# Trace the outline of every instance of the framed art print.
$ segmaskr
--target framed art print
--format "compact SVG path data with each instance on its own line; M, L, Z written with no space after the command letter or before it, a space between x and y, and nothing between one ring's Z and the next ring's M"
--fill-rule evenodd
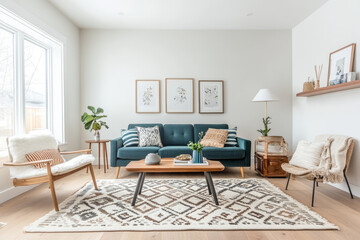
M328 80L328 86L333 85L335 85L343 83L347 81L346 78L347 74L353 70L354 57L355 49L355 44L351 44L334 52L330 53L329 59Z
M136 80L136 113L160 113L160 80Z
M224 113L224 81L220 80L201 80L200 79L198 88L199 92L199 113L216 114Z
M166 112L169 113L194 113L194 78L166 78L165 86Z

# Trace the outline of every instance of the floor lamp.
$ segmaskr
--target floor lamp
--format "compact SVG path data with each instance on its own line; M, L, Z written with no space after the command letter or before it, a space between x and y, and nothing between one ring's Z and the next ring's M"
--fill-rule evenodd
M260 89L256 95L253 99L252 101L255 102L265 102L265 120L267 117L267 104L268 102L279 101L275 94L268 89Z

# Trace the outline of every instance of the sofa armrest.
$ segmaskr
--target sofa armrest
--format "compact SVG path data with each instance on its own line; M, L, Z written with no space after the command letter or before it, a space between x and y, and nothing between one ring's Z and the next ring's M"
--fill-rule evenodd
M118 149L124 146L123 145L122 137L120 137L112 140L111 140L110 144L111 148L110 155L111 165L112 167L116 167L117 153Z
M250 167L251 165L251 141L249 140L237 137L237 141L239 148L245 150L245 165Z

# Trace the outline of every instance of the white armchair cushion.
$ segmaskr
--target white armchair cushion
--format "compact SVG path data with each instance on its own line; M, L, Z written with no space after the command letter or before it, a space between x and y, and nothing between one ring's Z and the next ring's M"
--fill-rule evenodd
M324 147L324 142L312 142L301 140L298 144L295 152L290 162L290 164L296 166L308 169L311 169L318 166L320 162L321 155Z
M52 166L51 169L53 175L58 175L66 173L81 167L87 164L92 163L96 159L90 154L83 154L65 162L57 165ZM20 167L10 167L10 172L11 178L22 179L37 177L46 176L47 174L47 169L45 168L36 168L32 166L24 166Z

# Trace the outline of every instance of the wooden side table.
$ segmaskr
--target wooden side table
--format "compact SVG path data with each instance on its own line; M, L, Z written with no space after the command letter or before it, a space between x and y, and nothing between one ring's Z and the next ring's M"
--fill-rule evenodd
M88 141L84 141L89 144L89 148L90 150L93 143L98 144L98 167L100 170L101 148L101 144L102 146L103 155L104 173L106 173L106 169L109 169L108 157L107 150L107 143L111 141L109 140L98 140L100 141L92 140L86 140Z
M281 167L282 162L283 163L288 163L289 161L288 156L288 152L286 149L285 153L272 154L268 153L268 145L271 143L278 143L283 149L285 142L283 138L282 140L278 141L275 140L269 141L264 140L265 144L265 148L263 152L259 152L256 148L257 142L256 140L254 146L255 147L254 156L255 165L255 169L257 173L264 177L287 177L288 175Z

